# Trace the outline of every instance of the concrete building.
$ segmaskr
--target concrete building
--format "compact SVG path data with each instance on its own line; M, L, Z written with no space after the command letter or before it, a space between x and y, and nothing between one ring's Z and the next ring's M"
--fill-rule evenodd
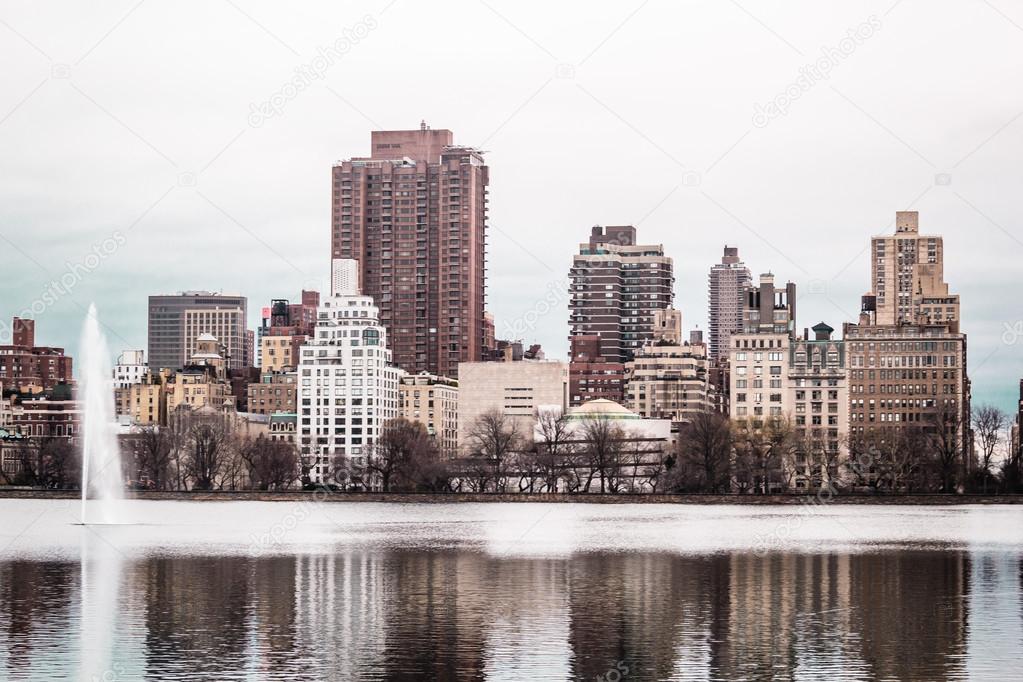
M744 333L731 335L730 368L730 418L735 419L746 419L761 420L772 417L785 418L793 414L793 395L785 390L786 378L789 374L790 348L793 340L788 333Z
M194 410L208 406L214 410L232 409L236 408L236 401L229 383L223 344L211 334L199 333L194 341L195 351L190 356L188 363L180 370L171 375L166 383L167 411L169 415L180 409Z
M581 243L570 270L569 322L571 335L598 335L601 341L601 357L610 362L627 362L640 347L653 338L654 312L671 306L673 301L673 261L664 255L663 245L637 245L634 226L593 226L588 242Z
M760 276L759 286L748 286L745 291L745 298L743 310L743 333L748 334L766 333L771 334L787 334L793 338L796 334L796 285L789 281L783 290L775 287L773 274L765 273Z
M400 416L410 421L422 424L434 440L443 457L451 457L457 455L458 445L458 419L459 385L457 380L425 373L415 375L407 374L401 378L399 387L401 408Z
M35 344L35 320L14 317L12 324L12 344L0 345L0 381L9 388L24 393L41 393L51 389L60 383L73 383L72 358L65 355L63 348L39 346Z
M792 420L800 447L796 457L793 484L797 490L816 490L829 481L829 465L844 461L847 455L849 380L845 341L832 339L833 328L822 322L813 327L813 340L807 334L792 341L789 350L789 368L785 385L793 411Z
M393 365L391 352L387 344L387 330L383 325L373 298L352 287L358 265L353 259L335 259L332 264L332 280L348 287L334 290L331 296L320 304L314 338L302 347L298 372L299 380L299 445L304 467L313 483L366 487L372 487L372 482L361 480L357 473L364 465L386 422L399 415L398 369Z
M246 325L247 301L244 296L198 291L188 291L170 295L149 296L148 347L149 367L155 370L163 368L174 370L182 368L196 351L196 339L203 334L209 334L220 340L224 344L227 367L238 368L251 366L254 359L249 356Z
M625 366L622 362L607 362L601 354L600 337L596 335L578 335L570 337L571 345L569 369L569 407L577 407L586 402L598 399L604 399L617 403L624 402Z
M727 358L730 346L729 341L731 334L744 331L743 316L747 289L753 285L750 271L740 259L737 247L725 246L721 262L711 267L708 277L709 360L718 361Z
M277 413L296 413L297 405L297 371L262 371L258 383L250 383L247 387L247 411L251 413L269 415Z
M697 414L713 410L713 402L709 394L707 348L704 344L683 344L671 341L669 337L643 346L625 366L626 390L625 406L645 419L663 419L672 422L690 422Z
M959 295L951 295L943 274L943 240L941 236L921 235L919 231L919 216L917 211L898 211L896 215L896 235L874 236L871 241L871 271L872 295L876 297L876 325L907 324L948 324L952 332L959 331Z
M362 291L377 301L382 325L388 330L396 363L410 373L428 372L442 376L456 377L459 363L481 360L486 334L485 312L486 237L489 170L479 149L454 145L451 130L432 130L424 124L418 130L372 131L370 157L342 160L332 168L332 258L353 258L360 264L358 276Z
M145 350L125 350L119 356L113 368L114 389L124 388L141 382L148 370L148 366L145 359Z
M464 451L472 425L485 412L496 411L512 418L524 437L531 437L535 410L539 408L556 408L564 411L567 403L569 368L567 363L556 361L524 361L504 363L487 362L463 363L459 369L459 395L458 412L459 446Z

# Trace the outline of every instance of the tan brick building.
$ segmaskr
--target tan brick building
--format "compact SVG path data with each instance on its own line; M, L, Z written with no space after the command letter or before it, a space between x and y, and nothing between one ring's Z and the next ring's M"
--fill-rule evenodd
M400 416L410 421L421 423L433 438L442 455L446 457L454 456L457 452L458 440L458 421L459 385L457 380L425 373L414 375L406 375L402 377L399 385L400 395Z

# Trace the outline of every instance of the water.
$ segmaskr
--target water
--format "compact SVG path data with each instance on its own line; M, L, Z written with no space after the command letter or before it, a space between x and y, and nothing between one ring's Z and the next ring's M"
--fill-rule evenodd
M91 303L84 323L80 347L80 368L81 385L79 397L85 407L82 425L82 493L80 523L107 524L123 521L118 512L118 501L123 495L123 481L120 454L115 433L112 373L108 348L99 324L95 305Z
M0 499L0 679L339 680L966 680L1017 680L1023 663L1023 507L939 507L829 506L816 508L716 506L541 504L207 503L124 501L137 525L78 526L74 502Z

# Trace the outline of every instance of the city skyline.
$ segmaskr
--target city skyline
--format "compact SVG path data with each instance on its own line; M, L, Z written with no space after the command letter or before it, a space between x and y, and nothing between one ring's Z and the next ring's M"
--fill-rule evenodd
M145 347L145 296L194 288L238 292L260 303L304 288L328 291L326 169L335 160L364 154L367 130L415 128L420 121L456 132L459 143L483 148L492 169L490 249L488 310L496 316L498 337L540 342L552 357L566 357L567 298L561 285L580 232L595 224L636 224L644 243L660 243L675 261L676 301L687 326L707 330L705 276L725 245L737 245L754 278L766 270L799 284L799 324L855 322L860 297L870 286L869 236L894 232L893 211L920 210L928 234L943 235L947 252L944 278L963 299L963 329L969 336L974 402L1012 406L1022 370L1023 314L1015 300L998 300L990 292L1011 291L1020 251L1019 215L1009 190L1020 171L1010 162L1020 140L1018 96L992 88L1016 63L1006 51L1017 29L989 9L931 9L927 32L909 29L920 12L909 5L851 7L832 17L798 19L778 9L758 17L796 48L796 52L737 8L707 10L706 21L730 27L723 46L681 45L672 66L660 65L661 50L651 38L673 10L651 5L605 18L573 17L580 29L553 60L510 24L545 46L571 19L555 9L544 26L522 11L500 17L481 5L471 18L490 29L476 66L459 65L466 77L498 63L497 51L511 49L520 57L499 95L488 82L467 87L443 104L386 59L380 67L411 87L411 99L373 88L346 69L385 59L386 45L430 19L416 7L383 13L383 3L336 15L334 24L313 29L283 24L279 36L298 57L240 15L216 15L197 42L228 30L257 53L245 86L192 113L214 121L191 139L104 85L121 71L101 37L120 17L96 17L65 56L60 33L42 34L31 16L13 11L4 20L20 33L3 47L26 71L6 76L0 136L12 149L4 167L10 177L27 178L6 191L2 237L15 256L0 320L20 314L70 271L74 286L36 316L38 341L77 354L78 334L88 301L96 300L114 350ZM757 107L798 77L800 67L876 12L881 28L779 117L752 119ZM254 128L247 119L250 102L261 101L345 26L365 33L322 80ZM648 111L652 95L631 89L617 61L632 53L626 66L663 80L684 70L702 105L673 109L671 118ZM909 59L903 77L920 79L911 92L870 87L885 63L927 53L927 64ZM65 106L92 126L104 149L54 123L46 140L31 132ZM709 81L686 67L697 56L732 50L737 64ZM187 78L175 79L147 56L140 66L169 79L158 93L191 92ZM975 62L989 65L971 85L935 74L953 74ZM168 18L146 5L128 19L135 29ZM454 65L442 48L430 47L422 68ZM79 160L101 170L77 183ZM958 109L938 106L949 94L970 102ZM947 48L951 31L961 32L968 48ZM550 294L557 299L550 311L530 322ZM31 183L45 171L57 169L51 182ZM147 267L160 254L174 267ZM652 176L627 169L643 162ZM130 40L119 29L105 40ZM258 327L252 304L247 327ZM466 102L482 103L467 116ZM52 186L65 190L52 201Z

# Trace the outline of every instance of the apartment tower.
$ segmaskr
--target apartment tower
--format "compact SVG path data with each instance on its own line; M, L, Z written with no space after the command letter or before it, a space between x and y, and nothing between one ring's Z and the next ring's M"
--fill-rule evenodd
M340 161L332 168L332 258L350 258L359 262L358 275L362 293L373 298L391 341L395 364L412 373L426 372L454 377L460 363L480 360L487 333L484 308L488 170L480 149L454 145L452 131L430 129L424 123L418 130L378 131L371 132L371 156Z
M740 259L737 247L725 246L721 262L712 267L708 275L709 307L709 326L708 355L710 360L717 361L727 358L729 350L729 341L730 335L743 331L743 315L745 292L752 283L751 272Z
M637 350L654 337L654 312L673 306L673 260L666 256L662 245L637 245L634 226L593 226L588 242L581 243L570 272L571 287L569 303L571 335L596 335L600 337L600 355L608 362L624 363L631 359Z
M243 296L201 291L187 291L176 294L150 296L148 311L148 353L150 370L156 371L163 368L175 370L183 368L188 360L198 351L197 338L208 333L225 345L227 368L238 369L252 365L254 358L250 357L246 329L247 299Z

